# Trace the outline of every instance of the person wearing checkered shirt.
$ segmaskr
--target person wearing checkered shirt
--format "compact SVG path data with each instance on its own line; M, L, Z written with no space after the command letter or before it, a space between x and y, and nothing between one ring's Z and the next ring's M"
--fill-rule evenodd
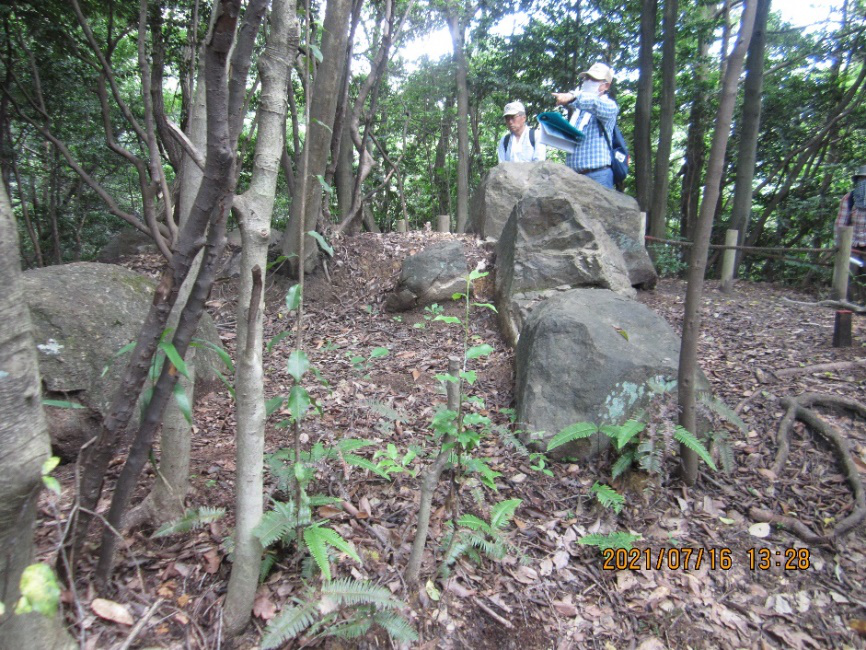
M611 149L608 143L612 136L619 110L618 104L607 95L614 77L613 69L602 63L595 63L586 72L581 72L579 76L582 80L580 87L573 92L559 93L552 93L557 106L568 105L575 109L576 122L573 118L572 123L586 135L584 139L573 152L566 155L566 163L569 167L606 187L613 189L614 185L611 164ZM600 127L599 121L604 125L604 132Z
M853 282L849 285L852 293L852 300L860 301L866 298L866 165L862 165L857 169L852 178L854 189L846 194L841 201L835 224L837 228L845 226L853 226L852 251L852 260L858 260L857 268L855 269Z

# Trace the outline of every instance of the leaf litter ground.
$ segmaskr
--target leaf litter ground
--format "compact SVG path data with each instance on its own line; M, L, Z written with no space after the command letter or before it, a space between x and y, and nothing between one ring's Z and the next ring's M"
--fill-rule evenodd
M750 507L796 516L820 533L852 508L851 492L829 446L798 424L785 470L778 478L767 472L776 454L775 435L785 410L778 400L810 391L863 399L866 394L866 323L855 316L853 348L832 348L833 310L792 304L814 298L768 285L738 284L731 295L722 295L711 281L704 298L700 364L717 394L744 419L748 432L730 429L737 465L732 474L711 473L688 490L675 477L659 482L637 475L613 484L627 499L619 516L601 508L588 491L595 481L609 482L609 459L587 464L554 464L551 477L532 469L527 457L498 437L486 438L480 451L500 474L497 493L469 484L462 492L461 511L487 517L491 503L513 498L523 499L507 535L522 554L479 565L460 559L446 582L434 575L450 510L445 479L437 492L423 572L442 594L436 602L425 591L408 595L401 577L413 535L420 480L397 474L391 482L345 463L320 467L315 488L345 501L345 510L324 508L318 512L360 551L363 566L343 556L335 562L334 574L375 581L416 606L408 613L420 636L419 648L642 648L865 648L853 628L866 616L866 547L862 527L827 548L809 548L789 533L772 527L765 538L751 535ZM445 398L435 374L445 372L449 356L461 356L461 336L453 326L427 321L423 309L396 315L383 311L384 296L396 283L403 258L452 235L414 231L408 234L362 235L338 240L326 268L306 280L304 335L307 353L328 384L310 387L323 412L303 425L304 445L358 438L376 442L372 449L421 447L420 467L435 452L428 421ZM235 427L233 406L225 389L209 393L196 405L189 506L224 506L229 516L199 532L155 540L143 529L130 532L109 594L96 593L84 566L75 593L66 592L68 618L88 648L107 648L131 639L131 647L196 648L257 648L262 628L304 585L291 558L282 558L258 591L250 632L231 643L221 636L218 613L231 567L220 544L233 525ZM512 406L513 354L501 340L491 311L473 311L472 333L496 351L475 363L479 379L470 392L485 399L484 413L505 428L509 420L502 410ZM638 532L651 559L684 557L684 548L707 553L700 568L674 569L606 570L599 550L576 543L585 534L618 530ZM54 552L56 512L63 519L71 506L72 467L57 470L65 489L57 504L44 495L37 541L43 558ZM679 328L686 286L680 281L665 280L638 298ZM285 368L293 337L286 337L265 356L267 397L286 395L292 382ZM226 347L234 355L234 282L218 284L209 303ZM276 276L267 287L265 341L294 327L285 310L285 282ZM858 469L866 474L866 426L829 412L824 416L846 433ZM287 430L277 426L285 411L268 419L267 452L291 445ZM461 237L471 264L490 263L493 254L470 237ZM809 549L809 569L785 569L785 549ZM386 636L373 634L352 646L326 640L320 647L392 647ZM134 631L97 596L121 607L147 624ZM139 272L158 272L159 259L140 255L125 262ZM750 570L748 552L767 548L772 554L769 568ZM388 347L389 354L358 367L351 357L367 357L377 347ZM476 286L479 302L493 301L489 277ZM721 549L729 549L730 569L709 566L711 553L719 563ZM273 479L266 477L266 499L282 498ZM117 458L106 481L110 489L123 461ZM457 304L448 303L445 314L462 316ZM154 478L149 468L140 496Z

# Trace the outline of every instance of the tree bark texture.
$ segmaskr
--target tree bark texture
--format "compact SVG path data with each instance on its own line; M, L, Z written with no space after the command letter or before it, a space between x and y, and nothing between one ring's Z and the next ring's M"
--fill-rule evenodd
M680 424L691 433L696 434L697 430L695 377L697 369L697 345L700 333L703 286L714 213L719 195L727 145L737 93L738 81L755 22L756 4L749 1L743 11L739 35L734 49L729 58L722 84L720 100L708 162L706 182L692 251L683 321L681 346L678 373L678 399L680 411ZM682 444L680 450L683 467L683 476L686 484L693 485L697 477L697 455Z
M292 275L297 276L299 263L299 222L303 223L304 232L314 229L320 213L323 189L316 177L324 175L330 150L331 136L339 92L339 84L348 34L349 16L352 6L351 0L331 0L327 5L324 21L321 49L325 56L318 68L312 87L308 131L304 145L305 152L297 175L295 198L292 203L289 221L281 245L283 254L290 257L289 265ZM306 235L304 268L309 272L314 268L318 258L316 241ZM305 191L305 201L298 200L300 191ZM299 213L303 204L304 214Z
M468 221L469 197L469 147L468 124L469 104L468 93L468 67L465 51L465 35L467 24L465 17L461 14L459 9L455 9L447 15L447 20L452 39L454 56L457 99L457 123L458 127L457 170L456 225L456 233L464 233Z
M653 51L657 18L658 0L642 0L640 27L640 40L638 66L639 72L634 122L634 147L636 198L641 211L649 212L652 199L652 188L651 121L653 93Z
M19 595L19 583L22 572L32 562L33 538L37 500L41 487L41 466L50 455L50 441L41 402L41 393L36 354L29 311L22 289L18 239L15 220L5 187L0 180L0 276L5 286L0 295L0 373L0 601L6 605L6 611L0 618L0 650L18 650L34 647L34 640L39 639L39 647L48 648L74 647L62 626L59 618L48 619L37 613L22 615L13 614Z

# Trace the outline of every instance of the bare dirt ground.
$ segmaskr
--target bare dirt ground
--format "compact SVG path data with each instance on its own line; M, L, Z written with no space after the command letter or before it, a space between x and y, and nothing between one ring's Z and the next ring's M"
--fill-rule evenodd
M749 509L757 507L798 519L817 534L824 534L853 510L855 500L829 444L801 424L794 426L789 459L778 477L769 472L777 450L776 433L785 412L781 398L814 392L863 400L866 389L866 319L854 316L854 347L831 347L834 310L791 303L816 299L774 286L738 284L731 295L722 295L711 281L706 290L700 364L717 394L744 419L747 432L728 426L737 462L732 474L705 471L694 488L685 488L668 462L669 475L660 480L636 474L611 484L627 497L620 515L601 507L588 491L596 480L609 481L610 458L588 464L555 464L550 477L531 468L527 458L494 434L483 441L479 452L499 474L496 491L462 489L460 510L486 516L492 503L516 497L522 500L507 536L525 557L512 552L502 562L458 560L447 582L435 576L445 523L449 518L446 480L437 494L423 572L443 597L407 593L401 576L413 535L420 481L399 473L389 482L360 468L338 464L321 467L312 490L344 499L354 512L319 511L361 553L362 566L345 557L334 563L335 575L367 579L386 586L414 608L405 610L420 636L418 648L605 648L866 648L855 630L866 617L866 549L862 525L843 538L809 545L776 525L763 537L755 536ZM436 454L429 421L445 397L435 375L446 370L448 356L461 355L461 336L453 325L425 320L424 310L397 315L383 312L383 299L398 277L402 258L447 235L420 233L361 236L336 241L334 258L306 284L305 344L312 362L328 383L308 386L323 411L303 425L304 445L356 437L377 442L373 449L421 447L418 468ZM229 515L205 530L156 540L147 529L130 532L110 591L99 594L89 582L90 566L81 567L75 591L65 592L67 620L87 648L133 647L190 648L257 648L263 628L303 586L292 556L281 557L259 590L253 622L246 635L230 642L221 635L219 611L231 565L221 544L233 525L234 411L227 390L216 390L196 406L190 504L225 507ZM492 312L473 311L472 333L495 350L476 364L478 379L470 393L484 398L483 412L505 427L512 402L513 352L501 341ZM607 568L600 550L576 543L585 534L619 530L641 533L639 569ZM61 467L64 496L56 503L45 494L37 538L44 559L55 550L57 524L71 507L72 467ZM666 280L638 298L678 328L686 289L681 281ZM285 368L292 336L275 345L265 359L268 397L286 395L292 382ZM845 433L858 472L866 474L866 425L850 416L826 411L823 416ZM232 283L215 288L210 305L227 348L232 351L235 319ZM266 340L294 326L284 309L285 284L278 279L267 290ZM145 623L138 631L96 615L91 604L97 595L121 604ZM269 418L267 452L292 445L280 411ZM381 631L350 646L327 639L319 647L394 647ZM466 249L472 264L491 255L466 237ZM366 357L379 346L390 352L358 369L351 357ZM492 298L492 283L486 278L477 288L481 303ZM153 270L153 259L128 260L138 270ZM381 416L383 403L399 414L397 421ZM107 481L110 488L123 460L118 458ZM266 497L280 497L271 478ZM449 304L444 313L459 315L458 306ZM141 495L154 478L149 470Z

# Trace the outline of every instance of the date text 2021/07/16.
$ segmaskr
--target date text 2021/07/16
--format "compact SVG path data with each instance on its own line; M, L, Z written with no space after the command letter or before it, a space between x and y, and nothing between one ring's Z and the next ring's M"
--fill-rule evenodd
M737 552L729 548L682 547L684 548L640 549L603 549L603 570L668 570L697 571L704 567L714 570L731 570L737 562L744 561L750 570L769 570L775 568L787 571L809 569L811 564L811 556L809 548L787 548L775 549L760 547Z

